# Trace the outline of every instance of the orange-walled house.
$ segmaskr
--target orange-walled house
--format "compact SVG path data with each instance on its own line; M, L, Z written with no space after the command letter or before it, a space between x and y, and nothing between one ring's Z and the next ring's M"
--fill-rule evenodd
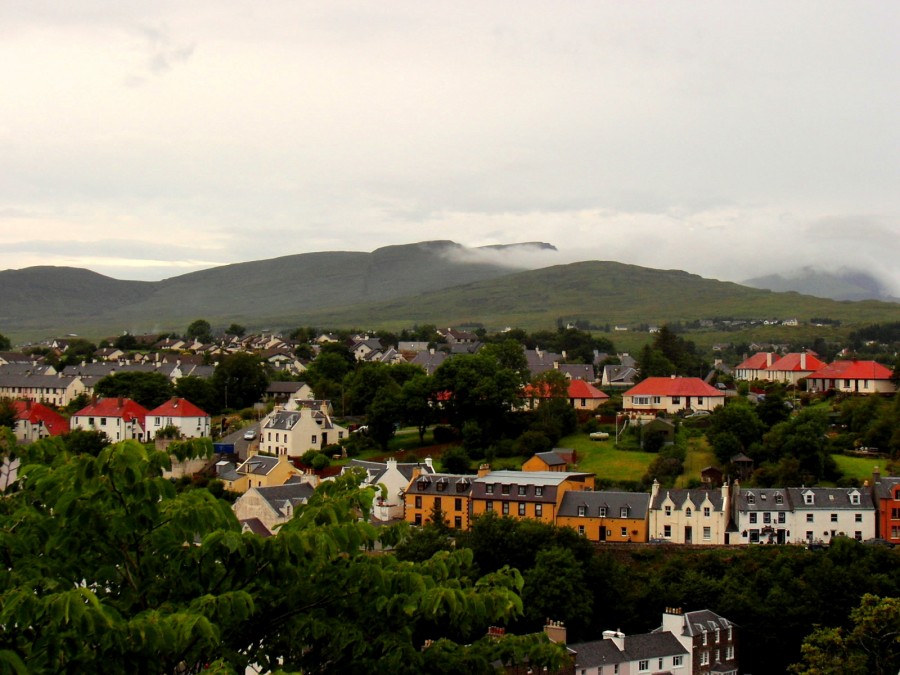
M876 526L877 536L895 545L900 545L900 477L881 477L877 469L873 475L873 495L877 511L876 516Z
M487 473L479 472L479 476L474 479L471 494L471 515L473 519L485 513L493 511L499 516L508 516L519 519L528 518L536 519L546 523L555 523L563 497L569 491L593 490L595 485L595 474L586 473L534 471L514 471L504 470Z
M253 487L271 487L283 485L293 476L300 472L289 462L286 456L282 455L275 457L255 454L251 454L243 463L236 467L227 462L221 462L217 467L219 478L224 482L226 490L243 493Z
M537 453L523 463L522 471L538 471L568 472L570 465L576 464L576 453L575 449L557 448L552 451Z
M648 542L648 518L650 498L648 493L619 492L613 491L583 492L569 491L563 496L556 522L557 525L571 527L591 541L628 542Z
M430 522L437 503L444 516L445 523L453 529L462 530L468 529L470 522L470 497L474 476L470 475L416 473L404 492L404 519L415 525L423 525Z

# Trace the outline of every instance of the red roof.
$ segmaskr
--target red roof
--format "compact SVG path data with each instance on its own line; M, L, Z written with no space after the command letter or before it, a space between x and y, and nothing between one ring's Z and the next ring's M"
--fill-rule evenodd
M770 352L758 352L741 363L734 367L735 370L741 369L748 370L761 370L767 367ZM773 362L775 359L774 354L773 356Z
M69 423L65 418L54 410L40 403L28 401L12 401L16 412L16 418L19 420L27 420L30 424L35 425L42 422L49 434L55 436L64 434L69 431Z
M767 370L772 371L814 372L824 367L826 364L820 360L811 352L805 352L805 367L802 364L804 354L796 353L791 353L784 356L772 364Z
M682 396L725 397L722 392L696 377L648 377L624 393L623 396L644 395L669 396Z
M169 417L209 417L207 413L186 399L182 398L172 398L146 414L150 416Z
M818 379L858 379L881 380L891 380L892 370L874 361L840 360L815 371L811 377Z
M569 384L567 392L569 398L576 399L608 399L609 395L595 387L589 383L582 380L572 380Z
M126 422L136 419L144 428L145 420L150 411L129 398L102 398L92 403L74 414L73 417L80 417L87 416L121 418Z

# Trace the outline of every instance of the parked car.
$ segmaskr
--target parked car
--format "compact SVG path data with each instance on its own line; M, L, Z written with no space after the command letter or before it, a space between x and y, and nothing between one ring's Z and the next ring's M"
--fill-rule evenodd
M684 419L690 419L704 417L709 416L712 412L705 410L697 410L687 415Z
M256 437L257 433L255 429L251 428L251 429L246 430L243 436L244 440L254 440Z

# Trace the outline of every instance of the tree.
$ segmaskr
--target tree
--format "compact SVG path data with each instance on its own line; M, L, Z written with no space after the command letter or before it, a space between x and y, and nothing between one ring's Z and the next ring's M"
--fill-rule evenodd
M115 340L114 345L117 349L124 351L128 351L136 349L138 346L138 342L134 335L128 333L124 333Z
M9 429L14 429L17 421L18 415L13 400L7 397L0 398L0 427L5 427Z
M97 395L105 397L120 397L129 398L149 409L159 406L171 397L174 391L174 387L167 376L159 372L126 371L108 375L100 379L94 386L94 391Z
M762 438L765 427L748 401L742 398L736 398L728 401L726 405L715 410L709 419L709 426L707 432L707 437L720 463L727 464L734 455L748 450L752 444L759 442Z
M246 332L246 327L240 324L233 323L225 330L226 335L230 335L235 337L240 338L244 336Z
M224 357L215 370L212 379L219 400L223 401L225 408L238 409L251 406L260 400L268 385L268 379L259 357L245 352L238 352Z
M187 400L196 405L209 414L217 414L222 407L217 396L213 382L209 379L195 376L185 376L178 379L175 384L174 389L176 395Z
M553 547L536 553L534 566L523 574L525 582L523 590L523 598L529 630L539 630L547 617L563 621L574 636L585 631L589 623L592 611L592 596L585 591L586 583L583 564L576 559L572 551L564 548Z
M0 592L0 669L9 672L134 672L165 673L240 672L252 663L264 670L328 673L385 671L395 673L444 672L493 673L491 662L517 651L539 666L558 667L563 652L539 637L512 637L496 642L483 637L488 626L520 616L522 576L507 568L478 580L469 550L440 552L424 562L402 562L395 557L367 555L376 544L393 545L403 540L404 527L373 528L367 521L375 490L359 488L359 476L351 474L323 484L276 536L266 539L242 531L228 504L202 488L179 492L161 474L170 456L130 440L107 447L97 456L71 455L57 437L36 443L24 450L21 489L0 502L0 547L5 569Z
M9 351L12 347L10 339L4 335L0 333L0 351Z
M366 419L368 427L368 435L379 444L382 450L387 450L388 443L393 436L396 428L402 417L402 400L399 387L392 380L389 385L383 387L378 390L373 401L366 410Z
M195 319L188 327L184 336L189 339L193 339L203 343L211 342L212 336L212 330L209 321L202 319Z
M850 612L851 626L847 629L818 626L803 642L801 649L802 661L792 666L789 671L797 675L893 675L900 670L900 599L867 594L862 597L859 606Z
M440 459L444 472L452 474L466 474L471 473L470 464L470 457L464 448L457 446L453 446L443 451L441 455Z
M416 427L418 431L420 444L424 444L424 438L428 425L434 421L435 415L433 378L424 373L416 375L402 385L401 397L403 421Z

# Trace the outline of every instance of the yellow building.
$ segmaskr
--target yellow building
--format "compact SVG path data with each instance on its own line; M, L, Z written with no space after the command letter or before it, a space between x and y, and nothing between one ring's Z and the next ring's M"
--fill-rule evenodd
M564 495L556 521L557 525L571 527L592 541L627 542L648 542L648 520L650 495L646 493L604 491L594 492L579 492L569 491Z
M244 462L235 468L233 464L226 462L220 462L217 466L218 477L223 481L227 490L235 492L245 492L252 487L268 487L284 485L291 476L301 473L288 461L286 456L271 457L252 453Z
M469 528L470 518L470 497L474 476L469 475L437 474L420 473L414 476L403 493L405 520L416 525L423 525L430 522L436 506L440 508L446 524L453 529L463 530Z
M536 519L546 523L555 523L564 495L570 491L594 490L595 478L593 474L583 473L544 471L502 471L486 472L482 470L473 482L471 494L471 517L475 518L491 510L501 516Z
M537 453L523 463L522 471L549 471L566 473L570 464L572 465L576 463L576 453L574 449L562 448L556 448L547 452Z

